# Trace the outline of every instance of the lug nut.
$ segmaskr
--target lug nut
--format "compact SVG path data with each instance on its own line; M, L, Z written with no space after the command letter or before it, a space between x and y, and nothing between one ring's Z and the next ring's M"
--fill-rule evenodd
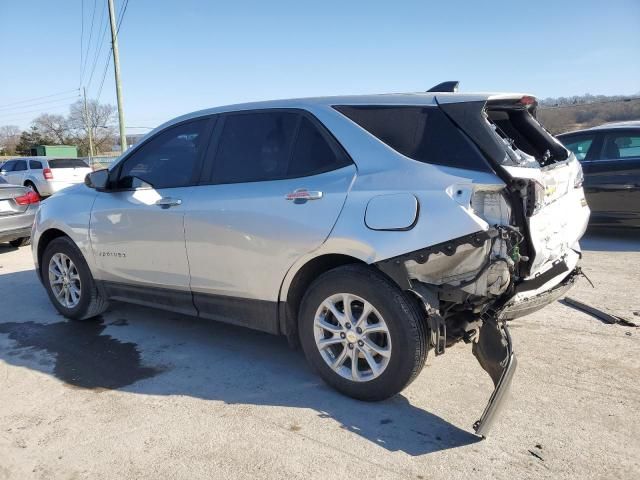
M356 330L358 334L361 334L362 333L362 329L359 327L357 327Z
M346 338L346 335L343 331L342 333L341 331L340 336L342 339Z
M354 345L351 343L348 344L349 349L353 349Z
M350 323L346 323L346 325L345 325L347 329L350 329L351 328L351 324Z
M359 339L358 344L361 348L364 344L365 343L361 340L360 341Z

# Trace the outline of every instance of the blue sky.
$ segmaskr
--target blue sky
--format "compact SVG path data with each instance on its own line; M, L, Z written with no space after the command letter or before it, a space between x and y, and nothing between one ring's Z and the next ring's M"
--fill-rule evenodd
M461 91L528 91L540 97L582 94L632 94L640 92L640 0L578 1L461 1L438 2L418 1L284 1L129 0L119 37L126 126L154 126L179 114L211 106L255 100L304 96L415 91L424 90L443 80L461 80ZM40 111L66 114L75 92L26 103L18 101L72 90L80 85L81 0L0 0L0 124L15 124L25 128ZM100 23L106 25L106 0L84 0L84 48L86 52L93 9L97 4L84 81L89 97L96 97L108 52L108 34L104 39L91 83L90 79ZM99 100L116 104L113 71L110 64ZM118 12L125 0L114 0Z

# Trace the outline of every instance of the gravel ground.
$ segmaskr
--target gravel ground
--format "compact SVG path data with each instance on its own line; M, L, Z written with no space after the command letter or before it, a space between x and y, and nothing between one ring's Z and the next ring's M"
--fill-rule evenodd
M57 478L189 478L370 478L424 479L473 478L509 479L520 478L640 478L640 329L607 324L558 302L535 314L513 322L511 329L519 362L509 405L487 440L480 440L470 433L493 388L489 378L477 364L467 345L457 345L439 358L429 357L426 368L412 385L396 398L376 404L362 403L337 394L323 384L308 368L300 351L290 351L284 339L239 328L126 305L114 304L99 322L69 323L55 312L34 273L29 247L18 249L0 246L0 291L3 295L0 313L0 479ZM569 295L640 321L632 312L640 310L640 236L591 234L584 240L584 270L596 286L595 290L583 279Z

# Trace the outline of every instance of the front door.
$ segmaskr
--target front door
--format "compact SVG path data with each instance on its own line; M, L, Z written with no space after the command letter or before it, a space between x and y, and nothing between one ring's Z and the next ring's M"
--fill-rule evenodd
M197 120L171 127L151 138L120 162L113 171L114 180L109 191L98 193L91 215L91 245L99 271L97 276L104 282L110 296L149 305L159 305L172 310L192 314L196 314L189 289L189 269L184 242L184 213L190 190L197 182L200 172L203 151L208 140L208 120Z
M242 112L224 115L214 132L215 158L211 158L207 175L209 183L194 189L186 209L185 228L188 258L191 268L191 286L195 303L201 316L243 325L266 331L277 332L277 303L280 286L287 271L298 258L320 246L329 234L339 215L356 170L345 152L313 117L305 113L287 110Z

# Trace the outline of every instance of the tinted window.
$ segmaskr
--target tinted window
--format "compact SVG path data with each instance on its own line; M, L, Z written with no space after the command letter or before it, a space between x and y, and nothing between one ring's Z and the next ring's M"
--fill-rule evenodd
M594 134L590 136L564 137L559 140L564 144L564 146L568 149L573 152L577 159L580 161L584 160L587 156L589 152L595 137Z
M53 169L58 168L87 168L88 166L83 160L75 158L68 159L54 159L48 160L49 167Z
M14 171L23 171L27 170L27 164L25 160L17 160L15 164L13 170Z
M0 170L7 172L13 171L13 168L16 162L14 161L8 161L1 166L3 167L0 167Z
M331 146L329 141L313 123L311 120L303 116L299 128L294 147L293 154L287 173L287 177L292 177L307 176L340 168L351 163L345 153L337 145Z
M134 177L147 183L156 188L169 188L185 186L195 183L199 156L206 142L206 131L207 119L202 119L173 127L158 134L140 148L124 161L120 172L118 186L122 188L128 188L137 183L132 181Z
M602 159L609 159L640 158L640 133L637 134L633 133L618 133L614 134L608 134L605 138L603 149Z
M228 115L225 119L217 151L213 175L215 183L229 183L248 182L264 180L272 180L286 177L293 138L298 118L298 114L286 112L261 112L257 113L242 113Z
M6 184L8 183L4 178L0 177L0 184Z
M451 121L438 107L401 106L335 106L337 110L398 152L408 157L418 161L474 170L487 170L488 166L478 149Z
M29 163L29 168L32 169L38 169L36 170L42 169L42 162L38 161L30 160Z

